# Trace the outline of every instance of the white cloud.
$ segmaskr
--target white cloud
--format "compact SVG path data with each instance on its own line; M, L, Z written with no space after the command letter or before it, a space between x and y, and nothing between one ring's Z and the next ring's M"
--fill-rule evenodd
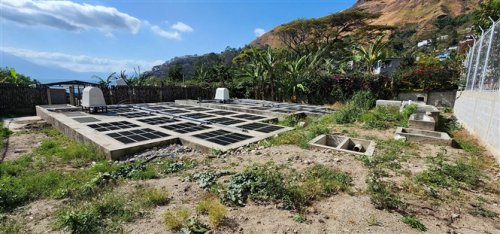
M180 40L182 39L180 33L176 31L166 31L162 29L158 26L156 25L152 25L150 28L154 33L165 38L170 39Z
M258 37L259 37L266 33L266 31L264 29L260 28L255 28L254 31L255 36Z
M107 32L115 30L127 31L133 33L137 33L140 27L140 20L125 13L119 11L115 8L97 5L83 4L76 3L69 1L44 1L22 0L2 0L0 3L0 17L4 19L27 25L43 25L70 31L80 31L92 29L102 30Z
M160 60L152 61L125 59L115 59L94 57L85 55L76 55L54 52L37 51L25 49L8 47L0 47L0 51L19 57L40 65L49 66L55 66L67 69L76 72L98 72L109 73L124 70L131 71L139 66L143 70L149 70L154 66L165 62Z
M179 22L175 23L175 24L171 26L171 28L176 30L180 32L192 32L194 31L192 27L182 22Z

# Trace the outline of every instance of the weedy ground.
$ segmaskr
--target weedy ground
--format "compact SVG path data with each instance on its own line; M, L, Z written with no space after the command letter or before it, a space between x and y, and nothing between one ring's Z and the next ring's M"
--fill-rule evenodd
M414 107L409 107L403 112L388 108L369 109L370 103L363 104L366 98L360 97L348 103L343 111L319 118L298 119L293 117L283 120L279 124L294 126L295 130L229 153L214 152L205 154L194 151L179 154L174 158L162 158L147 162L110 162L92 146L74 142L50 127L43 127L15 134L21 135L40 134L44 136L31 152L15 159L3 161L0 165L0 233L198 233L203 233L212 230L218 233L270 233L336 233L340 232L405 233L498 233L500 229L500 169L493 159L475 140L456 124L449 113L440 122L439 130L449 132L455 140L453 147L416 144L392 140L394 128L406 122ZM307 141L322 133L336 133L373 140L377 145L373 157L357 156L347 153L307 149ZM5 138L11 133L2 128L0 138Z

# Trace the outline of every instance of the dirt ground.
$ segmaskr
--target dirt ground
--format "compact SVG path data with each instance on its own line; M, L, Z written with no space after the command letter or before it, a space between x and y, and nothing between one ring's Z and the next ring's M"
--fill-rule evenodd
M281 209L272 204L264 205L250 203L243 207L228 207L229 212L224 225L210 233L420 233L418 231L401 222L402 215L396 212L376 209L371 202L366 190L367 186L366 179L370 170L351 154L333 151L308 150L292 145L283 145L266 148L250 149L246 148L221 157L214 157L210 155L186 153L177 157L190 157L206 162L193 169L170 175L164 178L151 180L131 181L120 188L126 189L137 184L144 184L166 190L171 194L171 200L168 205L156 207L143 217L123 225L125 232L132 233L170 233L165 227L163 221L163 212L183 207L193 211L196 203L207 193L201 189L196 182L190 182L185 178L191 174L209 169L240 171L251 165L272 161L276 164L298 169L303 169L314 164L323 164L349 173L353 179L353 187L349 193L342 193L317 201L307 209L307 222L299 223L293 220L294 212ZM500 218L485 218L471 215L466 208L474 197L480 196L489 202L486 208L500 214L500 197L497 193L471 190L465 192L464 199L457 201L436 205L410 196L405 198L412 204L412 210L416 212L420 221L428 228L427 233L500 233ZM66 201L49 199L36 201L13 212L10 216L25 225L24 233L61 233L53 230L53 213ZM425 159L441 151L446 151L447 157L459 157L463 152L459 149L429 145L417 145L415 151L417 156L401 163L403 168L414 174L426 169ZM12 135L6 159L13 160L20 154L30 152L44 136L37 134L31 134L28 129ZM384 131L368 130L347 126L332 130L332 132L341 132L361 138L382 139L391 139L394 129ZM491 167L485 170L487 178L493 186L498 186L500 179L500 168L492 161ZM393 180L403 185L404 176L393 174ZM228 177L223 177L219 180L228 180ZM497 187L492 191L499 191Z

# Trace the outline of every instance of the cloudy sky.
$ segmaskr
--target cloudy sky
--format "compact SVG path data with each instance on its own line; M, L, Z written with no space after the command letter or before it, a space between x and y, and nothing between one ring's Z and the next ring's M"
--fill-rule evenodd
M349 7L356 1L352 0L164 0L54 1L12 0L0 0L0 67L15 67L17 71L44 82L48 82L77 79L92 81L92 75L106 76L112 72L124 70L131 71L138 66L144 71L176 56L222 51L226 46L241 47L276 26L297 18L309 18L323 16Z

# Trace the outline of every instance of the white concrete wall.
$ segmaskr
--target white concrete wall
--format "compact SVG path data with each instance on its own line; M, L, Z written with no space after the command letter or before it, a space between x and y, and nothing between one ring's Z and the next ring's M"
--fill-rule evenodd
M454 112L459 121L469 132L478 137L481 142L495 157L498 163L500 163L500 92L487 92L465 91L458 91L454 108Z
M455 103L456 93L458 91L432 91L430 92L402 92L398 94L398 99L404 101L410 100L415 101L417 101L417 97L422 96L424 97L426 104L431 105L433 105L437 107L453 107Z

